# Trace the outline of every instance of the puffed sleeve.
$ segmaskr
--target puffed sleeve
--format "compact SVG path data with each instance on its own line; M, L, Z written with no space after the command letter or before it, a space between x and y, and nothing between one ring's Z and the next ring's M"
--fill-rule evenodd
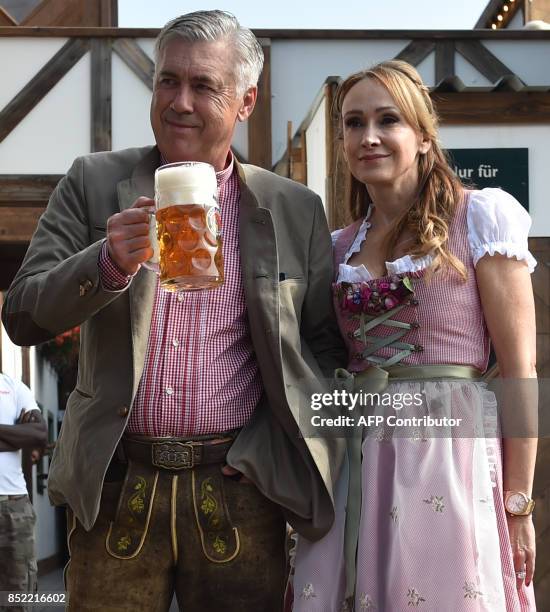
M471 192L467 213L468 237L474 265L486 254L492 255L499 253L508 257L525 261L531 273L534 269L537 263L528 249L528 235L531 224L531 219L528 213L512 195L498 188L484 188L486 189Z
M331 233L332 245L334 248L336 241L343 230L342 229L338 229L336 230L335 230Z

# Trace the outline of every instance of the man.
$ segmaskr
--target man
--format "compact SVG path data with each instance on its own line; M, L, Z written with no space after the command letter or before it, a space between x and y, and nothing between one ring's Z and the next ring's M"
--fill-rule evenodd
M37 569L35 555L35 539L34 535L35 517L34 511L29 499L21 465L21 448L34 449L45 446L47 438L47 430L39 409L29 388L22 383L0 372L0 591L31 593L37 589Z
M181 608L187 611L280 611L285 575L285 519L308 538L322 538L333 521L332 487L342 454L341 441L301 438L298 423L300 403L306 403L303 380L331 374L345 360L329 297L332 272L330 240L320 199L304 187L258 168L238 164L229 149L236 122L246 120L254 108L264 55L255 37L228 13L202 10L169 22L158 36L151 119L157 146L79 157L56 189L6 299L2 320L15 343L39 343L70 327L81 324L81 351L77 387L71 395L50 471L49 494L55 504L68 504L70 561L66 578L71 608L167 610L174 588ZM157 276L141 266L152 254L148 233L154 170L162 163L201 161L213 164L217 176L223 229L224 285L214 290L174 294L160 290Z

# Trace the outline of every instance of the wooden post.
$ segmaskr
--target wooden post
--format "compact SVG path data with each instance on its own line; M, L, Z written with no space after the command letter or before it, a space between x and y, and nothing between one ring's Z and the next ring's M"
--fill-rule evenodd
M287 177L290 178L292 177L292 121L287 121L287 148L288 168Z
M20 25L29 26L72 26L76 27L83 26L118 27L118 0L43 0L21 21Z
M112 88L111 70L112 59L111 39L107 38L100 39L96 38L91 40L91 94L92 98L91 111L91 144L92 152L103 151L110 151L112 146L111 106Z
M270 39L260 39L264 55L264 65L262 73L258 82L258 96L255 108L252 114L248 120L248 161L252 164L271 170L272 165L271 110L271 87L270 74L271 70L270 61Z

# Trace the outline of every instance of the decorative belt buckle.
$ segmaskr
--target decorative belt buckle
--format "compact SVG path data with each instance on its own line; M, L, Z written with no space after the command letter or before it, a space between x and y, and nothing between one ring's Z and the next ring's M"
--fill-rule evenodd
M152 463L155 467L174 470L185 469L189 469L194 467L193 445L189 443L175 442L164 442L160 443L153 443L152 448Z

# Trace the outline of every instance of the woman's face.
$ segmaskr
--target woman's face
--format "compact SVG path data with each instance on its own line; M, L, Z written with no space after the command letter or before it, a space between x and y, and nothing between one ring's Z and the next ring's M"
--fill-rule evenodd
M342 107L344 152L351 172L356 179L365 184L374 186L385 185L401 190L404 188L415 189L418 183L418 155L427 152L431 144L406 121L386 88L375 79L365 78L354 85L345 96Z

